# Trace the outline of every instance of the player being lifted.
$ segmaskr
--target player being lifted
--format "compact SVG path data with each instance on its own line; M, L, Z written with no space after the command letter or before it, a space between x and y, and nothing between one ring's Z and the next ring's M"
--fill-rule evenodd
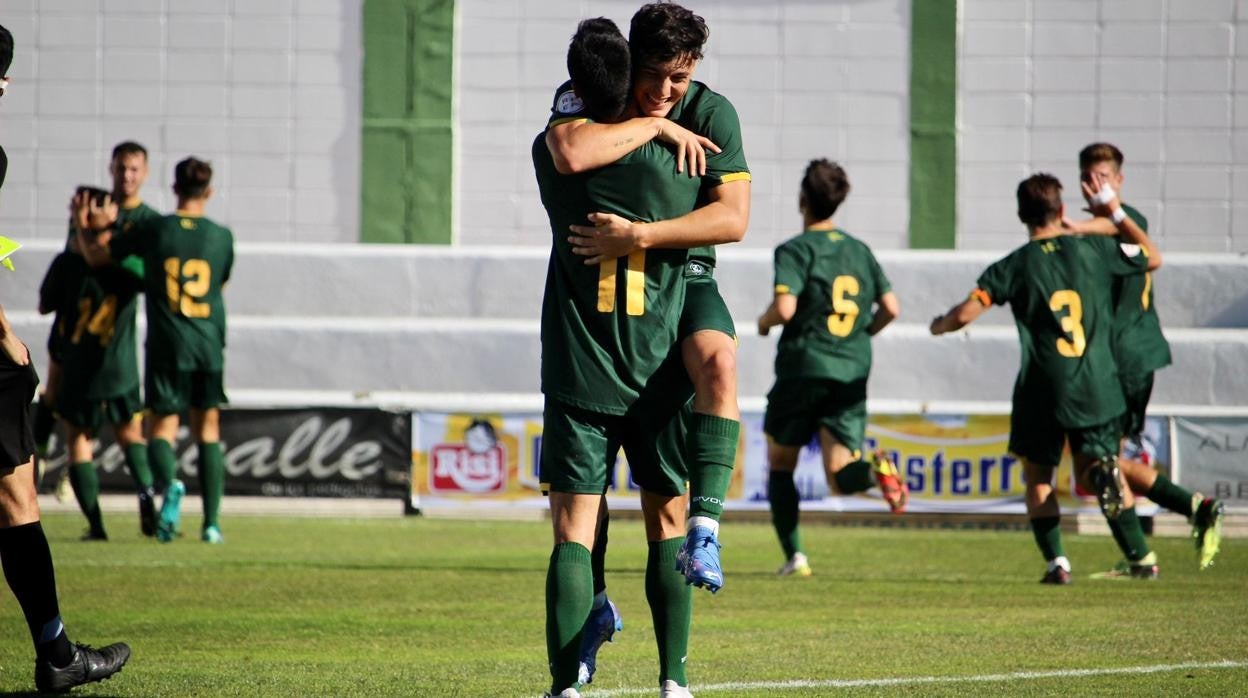
M574 226L573 251L593 264L652 248L686 248L741 240L748 222L750 177L742 149L739 120L729 100L692 79L709 32L703 19L677 4L645 4L632 18L629 37L633 64L632 89L634 117L610 124L589 120L577 109L564 109L557 100L546 142L561 173L584 172L608 164L654 139L669 144L677 151L676 170L703 177L698 209L673 221L640 222L601 212L589 216L594 226ZM735 328L712 275L715 260L712 246L691 250L686 301L681 321L679 357L697 388L693 415L683 453L672 455L689 463L690 510L685 543L675 561L689 583L715 591L725 583L719 562L718 523L735 460L739 431L735 369ZM585 636L583 675L592 678L597 650L623 623L606 597L603 570L608 520L604 506L597 543L593 551L595 604ZM706 149L718 153L708 159Z
M860 457L866 424L866 388L872 362L871 339L900 314L899 300L868 246L834 225L833 215L850 192L850 182L840 165L819 158L810 162L801 183L799 202L804 232L780 245L775 252L775 297L758 321L759 334L765 336L777 325L784 325L775 362L776 382L769 393L763 428L768 438L769 497L772 519L787 561L778 574L806 576L812 574L799 540L799 497L793 479L800 451L817 433L828 486L843 495L862 492L877 484L893 512L904 511L909 492L890 460L878 449L870 463Z
M1042 583L1066 584L1071 581L1070 565L1060 540L1060 509L1051 482L1068 438L1077 478L1084 487L1095 492L1116 540L1132 565L1155 564L1134 509L1134 500L1118 469L1119 434L1125 406L1112 349L1114 280L1141 274L1160 265L1160 258L1148 256L1150 246L1122 245L1108 237L1064 237L1060 181L1042 172L1022 181L1017 189L1018 217L1028 230L1029 242L987 268L970 297L930 324L934 336L955 331L976 320L991 304L1011 304L1021 343L1020 366L1013 393L1009 450L1023 460L1026 484L1026 503L1035 539L1048 565Z
M105 266L112 260L138 254L148 271L145 282L147 329L145 372L145 404L153 416L148 451L153 465L162 473L177 473L173 447L179 426L179 414L189 408L192 432L198 447L198 470L204 510L201 539L210 543L223 543L218 514L224 487L224 458L219 437L219 406L227 402L223 382L226 321L222 290L229 278L234 256L232 231L203 216L206 203L212 194L210 165L191 156L176 164L173 189L179 205L174 214L138 223L126 231L113 231L118 218L116 205L98 206L82 195L75 201L80 230L79 243L91 266ZM158 540L169 543L177 534L180 521L180 499L185 490L182 481L172 478L162 502L157 531Z
M122 448L138 492L141 532L151 537L156 531L153 480L141 427L141 401L136 347L135 320L144 272L142 259L130 255L118 265L91 269L80 254L76 238L71 238L67 250L55 257L41 290L40 311L55 310L58 318L48 345L58 345L60 385L55 392L56 412L65 425L70 468L69 476L76 496L90 526L86 539L107 540L98 503L99 479L93 462L92 439L102 424L112 425L118 445ZM121 202L117 227L124 230L146 220L159 218L159 214L141 201L140 189L147 176L147 152L140 144L125 141L114 148L110 168L113 200ZM161 473L162 487L172 478L172 473Z
M1124 436L1119 465L1134 494L1146 496L1156 504L1187 517L1192 524L1200 569L1209 568L1219 550L1224 503L1178 486L1144 461L1147 455L1143 448L1142 434L1156 371L1171 363L1170 348L1162 332L1154 301L1151 273L1140 276L1123 277L1115 284L1114 351L1119 370L1119 381L1127 405L1122 432ZM1104 142L1087 145L1079 154L1082 190L1090 210L1097 218L1069 226L1075 231L1116 235L1121 242L1149 246L1147 219L1137 210L1121 201L1124 154L1114 145ZM1157 565L1133 565L1125 561L1103 576L1149 578L1157 573ZM1159 259L1160 253L1150 246L1149 254Z

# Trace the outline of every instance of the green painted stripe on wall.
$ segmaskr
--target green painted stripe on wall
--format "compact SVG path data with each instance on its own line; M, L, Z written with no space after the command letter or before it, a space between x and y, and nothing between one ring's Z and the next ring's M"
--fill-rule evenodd
M380 243L452 243L453 180L453 125L452 121L454 0L365 0L363 10L363 103L361 163L361 241Z
M909 244L911 248L954 248L956 241L956 201L957 159L956 147L957 0L912 0L911 11L910 135L910 203Z

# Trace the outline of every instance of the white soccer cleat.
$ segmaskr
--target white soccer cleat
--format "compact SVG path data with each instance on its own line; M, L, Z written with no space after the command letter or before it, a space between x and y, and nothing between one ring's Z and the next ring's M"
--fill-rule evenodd
M577 689L570 687L565 689L558 694L543 693L544 698L581 698L581 695Z
M808 563L807 557L802 552L796 552L777 572L777 576L795 576L804 577L811 576L812 571Z
M681 686L672 680L665 680L661 687L660 698L693 698L693 695L686 686Z

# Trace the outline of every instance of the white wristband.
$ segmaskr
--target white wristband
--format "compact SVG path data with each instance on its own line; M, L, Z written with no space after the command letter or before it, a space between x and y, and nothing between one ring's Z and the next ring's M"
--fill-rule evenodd
M1104 185L1093 197L1094 202L1103 205L1107 205L1115 198L1116 194L1110 185Z
M1128 217L1123 208L1119 207L1115 208L1111 214L1111 219L1116 225L1122 222Z

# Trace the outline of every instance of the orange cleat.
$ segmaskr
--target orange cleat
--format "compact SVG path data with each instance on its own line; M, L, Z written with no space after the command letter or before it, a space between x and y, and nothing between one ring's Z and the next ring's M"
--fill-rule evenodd
M904 512L909 496L907 487L898 470L882 449L877 449L874 454L873 461L873 470L882 495L894 514Z

